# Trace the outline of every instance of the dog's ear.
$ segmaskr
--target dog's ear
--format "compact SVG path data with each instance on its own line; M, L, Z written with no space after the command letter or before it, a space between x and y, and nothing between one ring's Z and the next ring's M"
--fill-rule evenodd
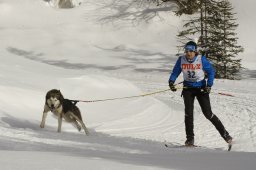
M50 96L50 92L49 90L46 94L45 99L47 100Z
M61 102L64 100L64 97L60 91L61 90L57 90L59 91L59 98Z

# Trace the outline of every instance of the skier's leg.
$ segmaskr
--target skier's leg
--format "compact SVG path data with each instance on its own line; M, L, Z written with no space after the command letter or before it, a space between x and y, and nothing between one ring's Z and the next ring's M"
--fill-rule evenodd
M213 124L220 134L224 139L226 142L230 136L228 132L226 130L224 126L217 116L214 114L213 113L211 109L210 98L208 93L201 93L201 92L197 95L197 99L201 107L203 113L207 119L211 121L212 125Z
M194 103L195 95L193 93L193 89L184 89L182 93L184 101L185 109L185 127L187 140L194 140L194 132L193 115Z

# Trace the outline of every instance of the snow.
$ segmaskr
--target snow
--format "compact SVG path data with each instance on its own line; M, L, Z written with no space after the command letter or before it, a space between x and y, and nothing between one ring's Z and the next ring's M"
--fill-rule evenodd
M0 35L1 39L0 50L0 156L1 170L28 170L32 169L67 170L72 168L89 169L134 169L159 170L166 169L170 170L183 169L195 170L234 169L255 169L256 133L256 119L255 78L246 78L240 81L222 80L216 80L211 95L212 108L214 112L221 120L233 137L235 142L231 153L226 151L227 145L219 135L214 127L204 117L197 102L195 102L195 141L199 148L185 148L179 147L185 140L183 100L180 96L180 91L174 93L168 92L150 96L102 102L86 103L78 103L85 123L92 135L86 137L83 132L79 132L70 124L63 122L61 133L57 133L57 119L49 114L46 120L46 127L41 130L40 125L46 92L54 88L60 89L65 98L83 100L93 100L131 96L144 94L160 90L168 89L167 81L169 77L169 73L176 61L176 33L182 24L180 18L174 16L170 10L173 6L157 7L153 4L146 6L144 2L136 3L132 0L119 1L107 0L103 1L99 0L74 1L76 7L71 9L58 9L52 2L43 0L0 0ZM255 70L255 51L253 46L254 29L247 29L246 24L251 24L251 28L255 26L253 22L249 22L243 14L250 15L255 13L251 7L256 3L252 1L244 2L233 0L235 8L238 12L238 20L240 24L238 35L245 49L243 62L248 69ZM219 92L231 94L236 97L218 95ZM170 148L164 148L164 141L170 143ZM249 71L246 75L251 76Z

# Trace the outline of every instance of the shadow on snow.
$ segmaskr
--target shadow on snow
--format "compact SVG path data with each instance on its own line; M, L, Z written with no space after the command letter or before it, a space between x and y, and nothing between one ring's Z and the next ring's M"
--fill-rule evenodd
M47 126L44 130L39 127L39 121L30 121L18 119L9 115L5 115L5 117L2 117L0 123L0 131L5 131L9 132L8 134L2 133L0 135L0 144L2 150L23 151L34 151L55 152L64 155L88 158L98 158L130 164L165 168L170 169L189 169L193 166L193 169L203 170L208 169L224 169L228 170L233 168L242 169L244 164L249 169L255 166L255 153L230 153L226 152L200 148L177 148L177 145L171 143L170 148L165 148L163 143L152 141L127 137L118 137L94 131L90 128L91 135L86 137L83 133L73 132L68 132L56 133L56 127ZM247 156L241 164L241 158L246 155ZM229 165L232 160L232 166Z

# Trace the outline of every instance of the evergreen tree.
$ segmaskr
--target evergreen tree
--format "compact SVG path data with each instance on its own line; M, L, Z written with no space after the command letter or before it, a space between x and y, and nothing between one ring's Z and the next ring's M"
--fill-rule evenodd
M184 25L183 26L184 30L180 31L178 35L178 39L181 44L185 44L188 40L194 39L191 37L199 37L198 40L198 45L202 47L203 50L200 51L205 54L205 50L203 49L207 49L207 43L208 31L209 23L208 25L209 20L206 19L208 19L207 16L208 11L214 7L214 2L211 0L198 0L193 2L195 3L193 7L193 9L195 5L199 11L192 16L188 16L189 20L186 20ZM183 11L183 9L180 10L176 12L177 15L181 15L184 14Z
M238 78L238 74L241 68L241 59L236 59L237 55L245 50L239 45L237 45L237 39L235 31L238 26L236 22L236 18L234 18L235 13L231 12L234 11L230 2L226 0L221 0L223 1L215 2L215 7L211 9L208 22L211 21L214 23L208 23L213 26L210 26L208 32L210 35L207 43L210 50L209 53L209 57L213 63L216 69L216 77L221 78L234 79Z
M194 15L184 24L184 30L180 31L178 35L178 40L183 44L189 40L191 40L191 37L199 37L198 45L202 47L200 51L203 55L205 54L212 62L216 70L216 78L222 78L235 79L237 74L241 68L241 59L234 59L238 54L243 51L243 48L237 44L237 39L235 31L238 25L235 21L234 14L236 13L232 13L233 8L230 3L226 0L217 1L215 0L200 0L195 2L199 8L199 12Z
M156 3L157 5L158 6L164 3L170 2L172 3L176 3L179 9L179 10L175 12L177 16L178 15L179 16L183 14L189 14L189 15L193 14L198 11L199 6L198 5L198 1L201 1L199 0L148 0L148 1Z

